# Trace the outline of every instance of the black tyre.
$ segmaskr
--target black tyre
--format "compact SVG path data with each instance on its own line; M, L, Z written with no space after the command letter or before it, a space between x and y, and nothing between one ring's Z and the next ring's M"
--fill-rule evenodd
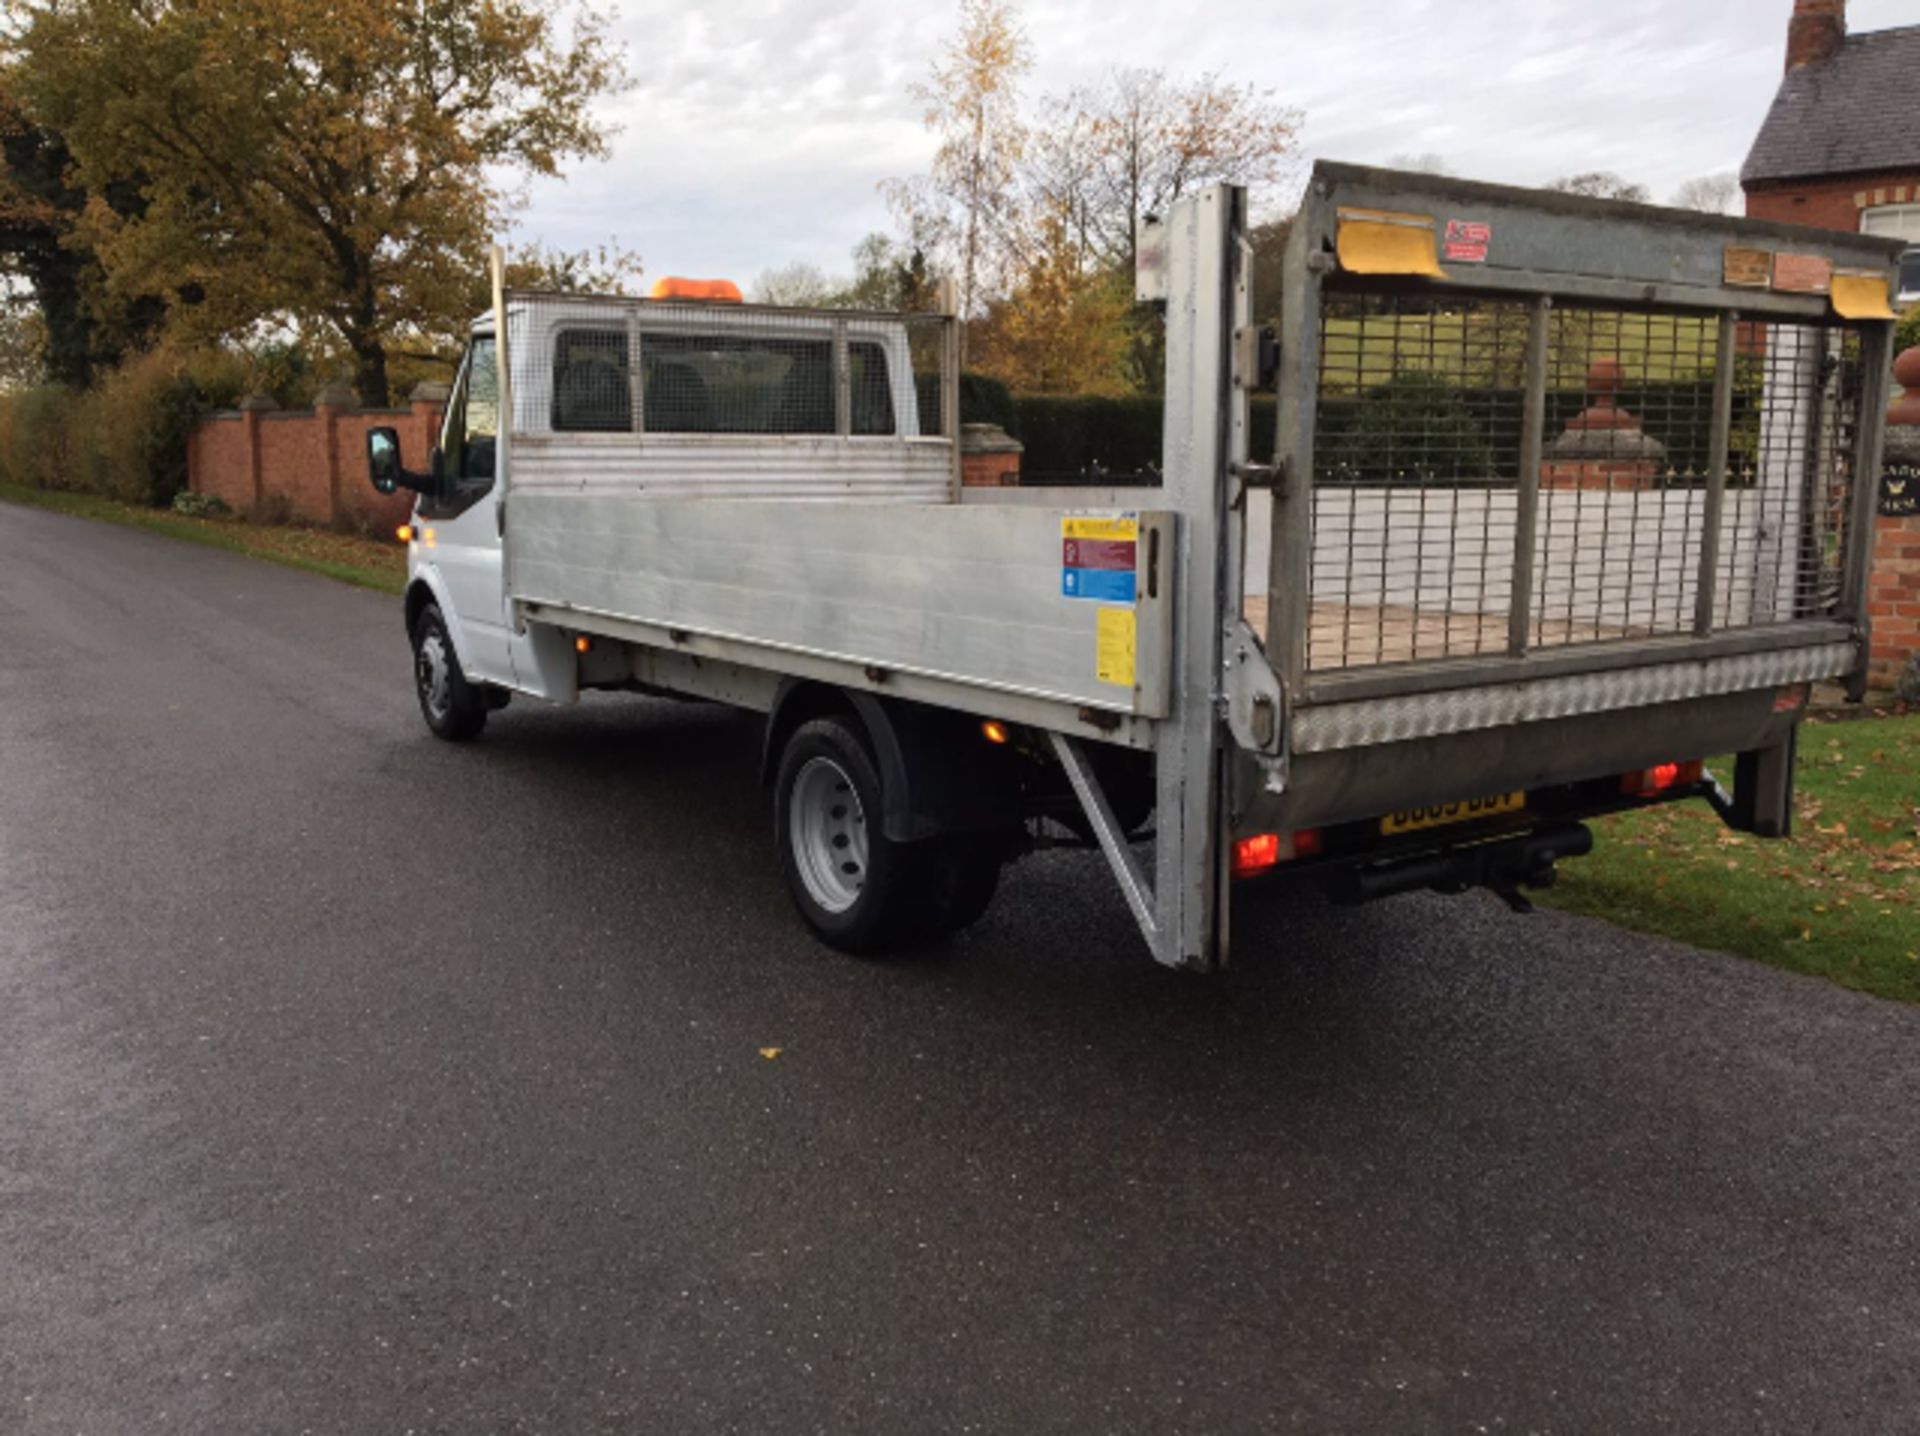
M964 930L979 920L987 911L996 892L1007 846L1004 840L992 835L964 835L935 840L927 846L927 920L929 932L951 933Z
M878 772L859 734L843 719L828 717L810 721L794 732L781 757L776 782L776 841L790 892L804 919L826 943L844 952L873 957L906 944L929 929L933 917L927 878L927 845L895 843L883 831L883 792Z
M488 687L470 683L461 670L445 620L437 605L429 603L420 613L413 630L414 667L417 697L426 723L435 736L448 741L469 741L483 730L491 706Z

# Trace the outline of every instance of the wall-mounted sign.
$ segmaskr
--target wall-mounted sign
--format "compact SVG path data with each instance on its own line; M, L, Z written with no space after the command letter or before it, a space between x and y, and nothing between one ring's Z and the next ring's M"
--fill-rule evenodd
M1903 517L1920 516L1920 463L1889 463L1883 471L1880 490L1879 513L1885 517Z
M1831 291L1834 264L1823 256L1803 254L1782 253L1775 256L1773 286L1778 292L1826 295Z

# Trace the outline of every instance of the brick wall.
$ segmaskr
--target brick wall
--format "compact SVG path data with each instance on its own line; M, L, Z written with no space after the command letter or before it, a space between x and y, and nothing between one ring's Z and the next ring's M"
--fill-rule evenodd
M1864 209L1885 205L1920 202L1920 170L1833 177L1828 179L1772 182L1750 185L1747 191L1747 214L1752 218L1858 233Z
M1893 686L1920 652L1920 517L1881 518L1878 525L1870 606L1873 637L1872 680L1876 686Z
M304 522L381 531L405 522L415 496L407 490L383 497L370 487L365 455L365 436L372 427L393 427L399 435L403 465L423 472L440 429L445 400L436 386L422 386L407 409L358 410L348 395L332 389L323 392L312 410L278 410L269 400L251 399L241 410L209 416L189 438L189 486L193 492L218 497L240 514L285 516Z
M1873 632L1872 679L1876 684L1896 686L1920 658L1920 515L1894 516L1884 513L1878 518L1869 609ZM1900 354L1895 363L1895 381L1905 387L1890 411L1887 441L1888 462L1910 468L1920 464L1920 348Z

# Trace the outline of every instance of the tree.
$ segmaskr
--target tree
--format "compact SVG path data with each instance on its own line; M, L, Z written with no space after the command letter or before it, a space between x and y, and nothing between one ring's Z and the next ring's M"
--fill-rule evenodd
M845 284L834 280L816 265L804 262L797 262L762 273L752 286L751 297L758 303L781 306L808 308L834 307L845 290Z
M927 177L892 181L883 186L897 214L912 232L941 232L954 250L961 314L970 318L979 306L981 284L993 268L1008 227L1011 197L1027 138L1020 114L1019 83L1032 65L1028 43L1011 0L961 0L959 30L944 46L927 79L912 91L925 105L924 122L940 139Z
M937 284L922 250L898 242L877 231L864 237L852 250L854 269L851 279L830 276L813 264L798 262L763 273L753 286L753 297L760 303L811 308L834 308L902 312L933 312L937 306Z
M1038 239L1011 295L993 306L975 343L979 369L1019 393L1066 394L1115 394L1125 392L1132 286L1111 270L1086 270L1064 214L1057 212L1042 219Z
M1545 185L1547 190L1588 197L1642 203L1651 202L1651 192L1645 185L1627 181L1614 172L1596 171L1567 176Z
M1387 168L1403 171L1439 176L1453 175L1453 170L1444 156L1431 151L1419 153L1403 153L1392 156L1387 162Z
M1281 314L1284 291L1286 253L1295 219L1291 216L1286 219L1252 225L1248 238L1252 251L1251 290L1256 318L1277 319Z
M1724 172L1687 180L1676 190L1671 200L1673 207L1720 215L1737 213L1742 195L1741 185L1736 175Z
M1280 182L1292 172L1301 112L1278 104L1267 90L1224 83L1214 74L1179 83L1159 69L1120 69L1094 85L1080 87L1047 101L1026 177L1042 214L1063 216L1072 237L1092 259L1133 272L1138 224L1146 214L1164 215L1177 199L1205 185L1222 182L1254 186Z
M94 194L120 175L141 175L144 207L131 215L91 202L77 231L96 251L114 293L161 293L176 303L173 318L197 335L245 333L265 322L320 327L349 351L363 402L387 402L387 349L462 322L486 240L507 205L502 178L556 173L562 160L605 149L589 105L621 80L599 16L580 10L564 35L557 0L330 0L325 6L275 0L24 0L6 45L11 81L25 109L70 146L79 180Z
M142 294L119 306L105 305L99 260L75 233L90 204L100 202L116 213L137 215L143 204L137 183L117 178L92 195L76 181L72 155L61 135L33 122L10 95L6 75L0 72L0 281L9 315L8 366L15 378L40 377L78 389L89 385L97 368L116 364L129 347L141 343L163 316L164 307L156 297ZM35 314L21 313L23 297L8 282L23 285Z
M579 251L560 250L537 242L510 247L505 255L504 276L507 288L557 293L629 296L638 295L645 271L641 256L620 246L615 240ZM490 277L484 276L478 309L491 306Z
M1124 291L1132 289L1139 224L1148 215L1164 215L1178 199L1206 185L1223 182L1255 186L1278 182L1292 171L1301 116L1256 87L1227 84L1212 74L1180 82L1155 69L1123 69L1047 102L1025 178L1037 213L1061 219L1083 265L1101 270ZM1162 385L1164 333L1156 315L1142 307L1130 316L1127 368L1134 389L1155 393Z

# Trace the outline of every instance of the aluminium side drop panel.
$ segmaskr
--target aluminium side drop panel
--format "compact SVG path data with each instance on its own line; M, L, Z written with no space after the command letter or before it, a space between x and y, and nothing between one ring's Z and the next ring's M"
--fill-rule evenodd
M754 651L756 663L776 669L802 655L880 674L910 674L1056 703L1063 707L1158 718L1168 709L1171 596L1168 581L1151 573L1152 556L1172 550L1173 524L1164 511L1137 512L1139 536L1131 578L1137 599L1070 597L1063 562L1064 510L982 506L636 498L623 493L531 489L514 493L514 602L557 614L604 619L728 642Z

